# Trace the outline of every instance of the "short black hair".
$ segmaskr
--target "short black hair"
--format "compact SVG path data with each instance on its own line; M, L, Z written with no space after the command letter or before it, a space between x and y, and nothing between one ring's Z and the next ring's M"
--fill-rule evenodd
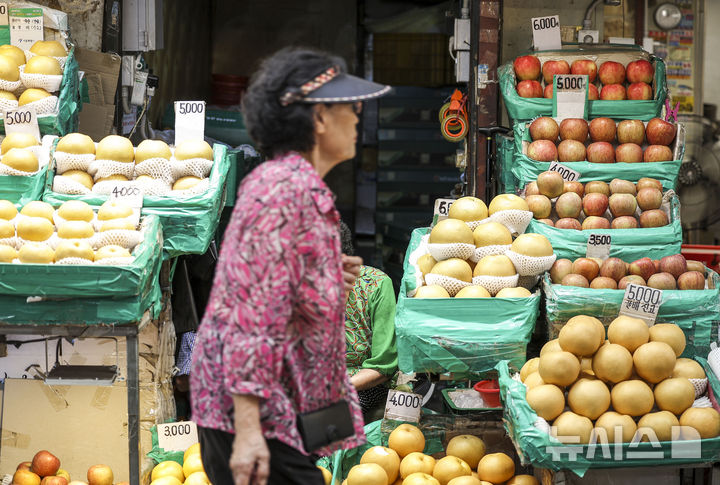
M243 96L242 105L244 120L250 136L258 150L268 157L275 157L291 151L308 152L315 146L313 104L297 102L282 107L279 100L286 91L298 88L332 66L338 66L340 73L346 72L346 64L343 59L328 53L310 48L298 47L288 47L282 49L263 61L260 67L251 78L248 89Z

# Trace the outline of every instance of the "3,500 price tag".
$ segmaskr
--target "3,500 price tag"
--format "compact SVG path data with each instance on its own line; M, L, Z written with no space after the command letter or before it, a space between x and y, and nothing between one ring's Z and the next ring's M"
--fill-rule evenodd
M562 46L561 41L559 17L558 15L544 17L532 18L531 23L533 35L533 43L535 50L547 50L560 49Z
M634 284L629 284L626 289L622 302L619 314L646 320L649 326L653 325L657 317L662 301L662 290Z
M205 114L205 101L177 101L174 103L175 113L175 147L184 141L189 140L204 140Z
M4 121L6 134L15 133L32 134L39 142L41 139L37 117L35 108L23 106L15 109L9 110L4 113Z
M192 445L198 442L197 425L193 422L187 420L182 422L159 424L157 425L158 443L159 447L167 451L184 451Z
M570 182L574 181L578 181L580 177L580 172L574 170L568 167L557 162L551 162L550 166L547 171L554 171L559 173L565 181Z
M412 422L419 422L422 403L422 395L394 390L389 390L384 417L388 419L398 420Z
M591 258L607 259L609 257L611 245L611 236L608 234L590 234L588 240L586 252L586 257Z
M554 99L553 112L554 117L560 120L567 118L587 118L587 104L588 76L584 75L561 74L554 76L554 80L553 95Z

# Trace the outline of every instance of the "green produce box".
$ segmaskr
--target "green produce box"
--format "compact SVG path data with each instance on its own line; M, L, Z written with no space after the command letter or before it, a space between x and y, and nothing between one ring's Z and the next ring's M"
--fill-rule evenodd
M230 163L225 145L214 144L214 162L209 178L209 188L205 193L183 197L144 196L143 215L157 215L160 219L163 232L165 257L173 257L185 254L202 254L206 251L217 229L220 215L225 203L225 188ZM70 195L55 193L52 189L55 170L48 170L43 200L57 206L70 199L82 200L97 208L108 199L106 195Z
M591 468L613 468L663 466L678 466L695 463L710 463L720 460L720 437L709 439L666 442L645 442L614 444L563 444L553 438L544 430L535 427L538 417L525 398L526 387L518 380L513 380L507 361L498 363L500 393L504 406L503 423L517 450L523 464L556 471L569 470L582 477ZM720 392L720 384L705 360L700 356L695 359L704 366L714 393Z
M0 199L8 200L20 207L33 200L40 200L42 196L49 165L46 165L33 176L0 175Z
M585 59L594 60L599 67L604 61L612 60L626 65L633 60L646 59L654 64L655 74L653 84L654 100L624 100L616 101L600 100L588 101L588 116L592 118L599 117L607 117L619 119L640 119L646 121L661 114L667 95L665 64L661 59L649 54L637 46L609 45L566 45L560 50L534 51L526 53L537 56L542 64L547 60L566 60L570 65L574 60ZM544 98L523 98L518 95L516 88L516 79L513 67L513 60L498 68L500 88L509 117L513 121L527 121L539 116L552 116L553 100ZM596 81L599 90L599 80Z
M417 288L415 267L409 263L410 254L419 246L422 236L429 232L429 228L418 228L413 231L404 262L404 274L401 285L395 318L399 368L404 373L419 372L438 373L451 372L461 376L480 376L492 370L499 360L508 360L519 367L525 362L526 348L534 329L539 311L540 297L539 292L528 298L432 299L415 299L407 296L407 292Z
M515 149L514 138L510 136L496 135L495 141L496 143L496 170L499 187L498 193L516 193L522 190L512 170L513 170Z
M687 343L683 357L706 356L710 350L710 344L717 340L718 326L720 322L720 276L709 269L708 290L664 290L662 302L657 319L657 323L675 323L684 331ZM560 330L571 317L578 315L589 315L600 319L606 326L618 316L625 290L582 288L553 284L546 273L542 283L545 296L546 316L550 338L556 338Z
M567 162L563 164L581 174L579 181L584 183L595 180L610 182L614 178L629 180L635 182L641 178L648 177L659 179L666 190L675 188L677 182L678 172L684 156L685 138L685 130L683 125L679 124L676 139L673 147L673 155L674 161L641 163L593 163L585 161L575 162ZM532 140L529 133L529 123L522 122L514 124L514 153L512 157L511 171L519 190L523 190L527 183L535 180L539 174L549 169L551 162L541 162L533 160L526 155L528 146Z
M610 256L617 257L626 261L632 261L647 256L653 259L659 259L664 256L680 253L682 241L682 228L680 218L680 203L678 197L673 194L669 200L669 224L663 227L627 229L590 229L586 230L560 229L532 219L526 231L528 233L537 233L545 236L549 239L558 258L565 258L573 260L586 255L588 237L592 234L610 234L612 239L610 252Z
M121 324L137 322L149 308L155 318L161 310L159 278L163 241L159 218L151 215L144 218L145 230L145 240L133 250L134 262L126 266L14 264L0 263L0 321L4 324ZM39 302L30 297L40 297Z

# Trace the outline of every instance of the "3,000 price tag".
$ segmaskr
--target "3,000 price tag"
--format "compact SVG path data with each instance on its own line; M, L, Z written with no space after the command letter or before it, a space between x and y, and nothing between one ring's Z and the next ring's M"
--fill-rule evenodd
M192 445L198 442L197 426L194 422L188 421L161 424L157 424L158 446L166 451L184 451Z
M15 133L32 134L39 142L41 139L36 111L33 107L24 106L18 108L9 110L4 113L4 121L6 134Z
M387 397L384 419L389 419L413 422L419 422L421 412L422 400L422 395L394 390L390 390Z
M625 315L645 320L649 325L653 325L657 317L662 301L662 290L634 284L629 284L626 288L619 314Z
M591 258L607 259L609 257L611 245L611 236L608 234L590 234L588 240L586 252L586 257Z
M554 76L554 80L553 95L554 99L553 112L554 117L560 120L567 118L587 118L587 104L588 76L582 75L561 74Z
M451 205L455 202L455 199L440 198L435 200L433 215L433 225L440 221L448 218L449 209Z
M175 147L184 141L189 140L204 140L205 114L205 101L177 101L174 103L175 111Z
M580 172L574 170L568 167L557 162L551 162L550 166L547 171L553 171L557 172L562 176L563 180L570 182L574 181L578 181L580 177Z
M549 50L560 49L562 46L561 41L559 17L558 15L544 17L532 18L531 23L533 35L533 43L535 50Z

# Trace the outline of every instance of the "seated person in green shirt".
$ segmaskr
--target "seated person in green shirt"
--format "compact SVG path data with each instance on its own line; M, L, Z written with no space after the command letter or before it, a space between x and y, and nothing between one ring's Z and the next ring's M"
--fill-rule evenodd
M366 423L382 418L389 388L397 369L398 362L394 324L396 299L391 279L383 272L375 268L363 265L347 300L345 320L346 330L346 362L351 381L358 392L360 402ZM340 227L343 254L353 255L352 235L348 226L341 222Z

